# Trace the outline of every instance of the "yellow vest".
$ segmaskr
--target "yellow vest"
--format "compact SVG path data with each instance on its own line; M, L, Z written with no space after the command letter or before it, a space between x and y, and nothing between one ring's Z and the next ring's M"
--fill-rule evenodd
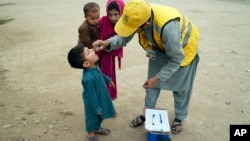
M166 24L172 20L176 19L180 21L180 26L181 36L180 43L184 49L185 58L181 64L181 66L186 66L190 64L194 58L198 51L198 46L199 32L195 25L193 24L184 16L176 9L170 7L158 5L151 5L153 16L153 21L152 25L153 29L153 38L154 42L157 46L159 48L164 51L164 48L161 35L162 35L162 30ZM139 42L142 47L146 50L150 48L151 48L151 46L149 42L144 33L145 32L140 32L139 35Z

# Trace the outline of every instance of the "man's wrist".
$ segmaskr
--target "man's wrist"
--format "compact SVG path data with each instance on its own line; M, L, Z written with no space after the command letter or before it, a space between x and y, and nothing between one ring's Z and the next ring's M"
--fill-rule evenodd
M108 40L103 41L105 42L105 47L109 46L110 45L110 41Z
M155 77L155 80L159 81L160 79L157 74Z

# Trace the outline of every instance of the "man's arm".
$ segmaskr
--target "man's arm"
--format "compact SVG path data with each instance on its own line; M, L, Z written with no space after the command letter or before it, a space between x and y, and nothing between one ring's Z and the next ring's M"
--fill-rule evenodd
M108 50L108 52L121 47L126 46L127 43L133 38L134 34L128 37L121 37L117 35L115 35L112 37L106 40L99 40L95 41L92 45L96 51L100 50L104 50L104 48L107 52Z
M116 35L108 39L109 41L109 46L107 46L106 50L109 51L119 48L123 46L126 46L129 41L133 38L134 34L128 37L123 37Z

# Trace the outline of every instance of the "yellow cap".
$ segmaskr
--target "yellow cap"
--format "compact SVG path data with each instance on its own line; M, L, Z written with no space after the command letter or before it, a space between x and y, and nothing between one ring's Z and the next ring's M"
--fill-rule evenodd
M131 0L126 4L125 5L122 16L120 18L117 23L116 22L115 29L116 33L120 36L125 37L132 35L136 30L150 18L151 14L151 8L149 4L146 1L142 0Z

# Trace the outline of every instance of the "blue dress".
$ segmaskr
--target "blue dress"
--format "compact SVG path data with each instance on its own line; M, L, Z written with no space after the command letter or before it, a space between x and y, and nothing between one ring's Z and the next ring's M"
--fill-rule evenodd
M116 113L115 109L110 96L107 88L107 84L112 80L107 76L105 75L96 67L88 69L87 69L83 71L84 74L82 79L83 91L82 98L83 98L85 114L86 129L87 133L95 130L99 130L101 128L101 124L103 120L108 118L115 117ZM101 113L101 116L98 115Z

